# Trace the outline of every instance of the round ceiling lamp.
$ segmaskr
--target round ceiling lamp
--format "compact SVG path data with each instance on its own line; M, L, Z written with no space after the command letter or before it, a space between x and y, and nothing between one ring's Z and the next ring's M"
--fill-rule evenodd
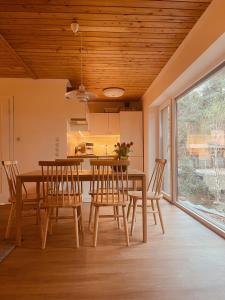
M110 87L103 89L103 92L105 96L115 98L120 97L124 94L125 90L123 88L117 87Z

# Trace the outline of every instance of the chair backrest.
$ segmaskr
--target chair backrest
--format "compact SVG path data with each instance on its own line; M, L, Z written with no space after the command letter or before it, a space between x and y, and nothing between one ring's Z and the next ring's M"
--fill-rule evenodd
M128 187L128 171L129 161L125 160L117 160L113 159L109 160L103 159L99 159L97 160L90 160L90 164L92 169L92 175L93 177L91 183L91 193L93 194L93 198L94 202L102 203L105 204L116 203L119 201L123 202L128 200L128 195L127 191Z
M79 174L80 166L81 161L77 160L68 160L64 160L54 161L39 161L39 165L41 166L42 172L42 182L43 200L46 204L53 199L56 205L65 205L81 203L82 201L82 193L81 182L79 178Z
M163 179L164 171L167 160L165 159L157 159L159 158L155 159L155 166L149 182L148 188L148 192L149 191L153 192L155 196L159 196L161 194L162 188Z
M15 200L16 194L16 176L20 174L19 171L18 166L18 162L16 161L2 161L2 165L4 169L7 179L9 190L10 195L10 199L11 201ZM23 183L23 189L26 195L27 195L27 191L25 186Z
M74 162L72 161L76 162L79 162L81 166L84 161L84 159L80 158L64 158L62 159L55 159L56 162L63 162L61 163L65 162L69 162L67 161Z

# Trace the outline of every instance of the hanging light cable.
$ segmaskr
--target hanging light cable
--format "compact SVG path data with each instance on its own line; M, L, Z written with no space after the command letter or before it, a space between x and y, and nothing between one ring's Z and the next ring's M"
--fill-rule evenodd
M82 33L80 32L79 31L80 35L80 62L81 66L80 64L81 76L81 83L79 84L83 85L83 42Z
M82 33L79 29L79 24L77 23L72 23L71 25L71 29L76 36L79 34L80 40L80 65L80 83L78 87L78 89L73 89L67 92L66 93L65 95L66 99L74 99L83 102L87 102L87 101L96 99L96 97L95 93L86 90L86 89L83 83L84 81L84 76L83 71L84 65L84 61L83 57L84 53L83 48L83 37Z

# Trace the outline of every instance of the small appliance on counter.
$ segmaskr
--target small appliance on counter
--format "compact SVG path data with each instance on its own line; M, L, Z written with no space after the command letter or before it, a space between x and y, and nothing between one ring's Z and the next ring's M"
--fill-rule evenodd
M94 144L92 143L85 142L83 143L82 143L75 147L75 155L94 155L93 150L93 148Z

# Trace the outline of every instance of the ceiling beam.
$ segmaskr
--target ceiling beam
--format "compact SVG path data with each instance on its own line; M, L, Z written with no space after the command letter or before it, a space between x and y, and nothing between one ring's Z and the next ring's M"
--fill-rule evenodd
M36 74L34 72L23 60L17 53L14 49L3 36L0 32L0 40L2 44L10 55L16 60L16 62L24 68L26 72L31 78L36 79L38 78Z

